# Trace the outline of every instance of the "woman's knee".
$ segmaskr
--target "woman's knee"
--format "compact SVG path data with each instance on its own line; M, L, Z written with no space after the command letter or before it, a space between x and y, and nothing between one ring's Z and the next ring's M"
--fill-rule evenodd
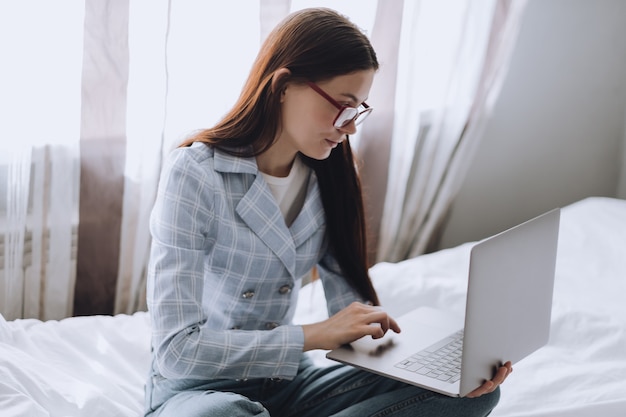
M455 416L480 417L487 417L497 405L500 397L500 392L498 387L494 392L474 398L462 397L464 398L455 398L442 395L437 395L432 398L433 402L431 403L428 415Z
M156 417L178 417L182 416L189 417L270 417L269 413L260 402L253 401L242 395L227 392L205 391L197 392L189 391L178 394L167 401L153 414Z
M476 411L473 415L480 416L488 416L491 412L497 405L499 401L500 397L500 389L499 387L491 393L485 394L476 398L471 399L473 407Z

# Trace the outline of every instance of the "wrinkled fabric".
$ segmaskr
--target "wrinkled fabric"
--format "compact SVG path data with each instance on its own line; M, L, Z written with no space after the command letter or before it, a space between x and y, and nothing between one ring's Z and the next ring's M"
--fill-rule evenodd
M61 320L44 322L34 319L28 319L6 322L0 315L0 413L3 417L74 416L102 417L106 416L135 417L143 411L144 384L150 361L150 328L148 315L142 311L133 315L73 317Z
M564 208L562 212L550 342L545 346L514 366L514 371L502 387L500 403L492 413L492 417L622 417L626 408L626 309L623 298L626 293L626 201L606 198L589 198ZM0 408L3 417L26 416L134 417L143 413L144 395L143 387L150 365L150 324L146 312L132 315L78 317L55 321L22 320L6 321L0 317ZM462 314L471 244L463 245L395 264L383 263L372 268L371 273L382 303L391 314L397 316L417 305L449 306L452 311ZM300 291L294 322L305 323L321 320L327 316L322 285L317 280ZM317 364L335 364L325 359L324 351L316 351L311 355Z

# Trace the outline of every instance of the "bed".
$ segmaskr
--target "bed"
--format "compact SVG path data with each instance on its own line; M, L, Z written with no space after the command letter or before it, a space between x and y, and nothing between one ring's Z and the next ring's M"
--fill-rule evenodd
M626 411L626 200L593 197L571 204L562 210L550 341L547 345L514 366L514 371L503 387L501 401L492 415L496 417L624 417ZM143 386L150 360L150 325L147 313L139 312L132 315L74 317L58 321L18 320L7 322L0 315L0 416L90 416L139 416L143 407ZM400 315L416 305L447 306L459 314L463 312L469 254L472 242L395 264L381 263L372 268L371 274L383 304L392 315ZM317 281L302 288L295 322L304 323L326 318L322 286ZM322 351L312 353L314 359L321 364L329 363Z

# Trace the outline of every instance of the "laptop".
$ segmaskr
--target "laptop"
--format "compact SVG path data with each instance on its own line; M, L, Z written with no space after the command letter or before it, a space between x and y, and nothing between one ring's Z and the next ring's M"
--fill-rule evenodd
M403 331L398 335L389 330L384 338L391 337L391 343L369 353L357 347L360 341L374 341L369 335L355 342L354 347L347 345L326 353L327 358L450 396L463 397L494 376L496 368L508 360L514 364L546 344L549 336L560 214L557 208L535 218L475 244L471 249L465 317L458 317L448 312L423 306L396 319ZM440 369L436 362L444 362Z

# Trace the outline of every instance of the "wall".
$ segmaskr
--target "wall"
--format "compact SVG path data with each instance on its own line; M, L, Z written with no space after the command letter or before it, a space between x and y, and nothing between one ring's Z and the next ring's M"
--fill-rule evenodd
M588 196L626 196L626 0L529 0L509 72L478 151L455 204L441 242L443 248L486 237L557 206L563 206Z
M624 114L624 125L623 129L624 139L622 145L622 160L621 173L618 187L617 196L622 199L626 199L626 108Z

